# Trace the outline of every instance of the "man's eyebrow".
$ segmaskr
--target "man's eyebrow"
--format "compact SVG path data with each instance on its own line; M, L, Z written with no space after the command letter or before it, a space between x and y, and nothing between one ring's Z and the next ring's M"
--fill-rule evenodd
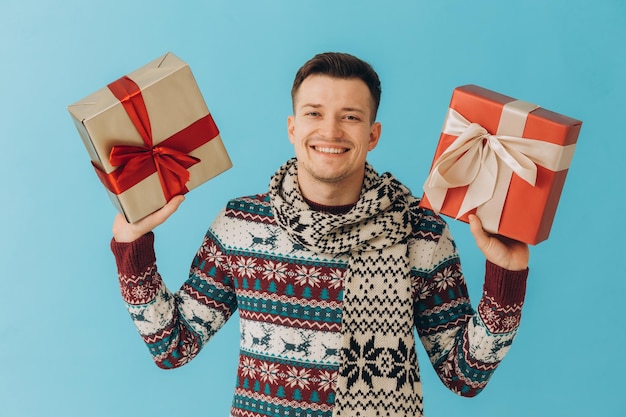
M309 103L305 103L297 107L302 108L308 107L315 108L319 108L324 107L320 104Z
M349 107L344 107L341 109L342 111L355 112L366 114L367 112L366 110L358 107L351 107L347 106ZM324 107L322 104L310 103L305 103L297 107L302 108L312 108L316 109Z
M363 109L358 107L346 107L342 108L343 111L356 112L357 112L365 114L367 112Z

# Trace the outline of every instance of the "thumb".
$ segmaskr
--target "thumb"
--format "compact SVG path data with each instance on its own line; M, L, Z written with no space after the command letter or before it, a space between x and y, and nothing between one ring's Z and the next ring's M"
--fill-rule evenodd
M481 220L475 214L470 214L469 217L470 232L471 232L475 240L478 247L482 249L488 245L490 238L489 234L483 229Z
M114 220L113 229L113 233L114 237L117 242L132 242L155 228L166 221L178 208L184 199L184 195L180 195L173 198L160 209L135 223L128 223L121 214L118 213Z
M152 227L153 228L163 223L179 208L180 204L184 201L185 197L183 195L179 195L174 197L168 202L160 209L149 216Z

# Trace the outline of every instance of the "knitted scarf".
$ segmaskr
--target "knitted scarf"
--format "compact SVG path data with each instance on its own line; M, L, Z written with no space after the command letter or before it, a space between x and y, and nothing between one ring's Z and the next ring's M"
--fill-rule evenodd
M422 415L422 400L413 329L413 316L407 247L407 239L412 231L412 218L417 200L408 189L388 173L379 176L367 162L363 187L360 198L352 210L344 214L333 214L312 210L302 198L297 181L297 162L294 157L281 167L271 179L269 191L276 220L294 241L314 252L334 255L350 254L345 280L342 316L342 342L333 416L360 417L388 416L393 417Z

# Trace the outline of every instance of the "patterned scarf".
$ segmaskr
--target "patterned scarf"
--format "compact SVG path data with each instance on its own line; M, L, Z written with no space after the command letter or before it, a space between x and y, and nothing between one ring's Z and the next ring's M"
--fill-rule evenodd
M297 162L292 158L275 173L270 182L270 196L276 220L294 241L303 245L313 252L336 255L350 254L345 280L342 319L342 341L339 370L333 416L338 417L413 416L422 415L422 398L413 331L413 311L407 249L407 238L411 233L417 199L389 173L380 175L367 163L363 188L360 198L352 210L344 214L333 214L312 210L303 199L297 183Z

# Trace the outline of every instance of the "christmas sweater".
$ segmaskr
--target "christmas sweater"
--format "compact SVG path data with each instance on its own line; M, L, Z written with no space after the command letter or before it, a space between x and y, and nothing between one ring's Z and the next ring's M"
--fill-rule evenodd
M177 292L169 292L158 273L153 245L154 235L150 233L131 243L110 242L117 264L121 292L131 317L157 366L168 369L181 366L190 361L237 310L240 323L240 348L231 417L290 416L331 417L333 408L341 342L343 282L349 255L333 256L309 251L291 240L275 222L267 193L231 200L209 228L191 265L189 277ZM475 311L471 304L457 251L445 221L430 211L424 209L414 225L409 250L415 328L431 363L442 382L452 391L464 396L474 396L482 390L509 348L519 326L528 270L516 272L505 270L487 262L483 294ZM367 361L362 371L374 375L385 367L378 349L363 353ZM398 370L397 378L409 378Z

